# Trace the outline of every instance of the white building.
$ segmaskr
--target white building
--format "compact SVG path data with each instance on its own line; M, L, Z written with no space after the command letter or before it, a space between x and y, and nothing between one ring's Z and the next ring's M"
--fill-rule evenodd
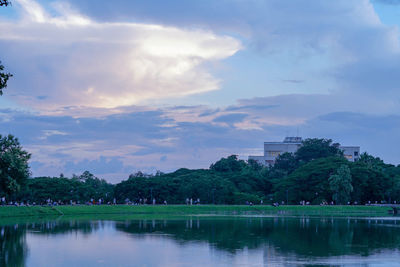
M250 160L254 160L263 165L273 165L277 157L282 154L287 152L290 153L295 153L302 143L302 137L286 137L283 142L264 142L264 156L249 156L248 159ZM358 160L360 155L360 146L340 146L340 149L343 151L344 155L348 160L353 162Z

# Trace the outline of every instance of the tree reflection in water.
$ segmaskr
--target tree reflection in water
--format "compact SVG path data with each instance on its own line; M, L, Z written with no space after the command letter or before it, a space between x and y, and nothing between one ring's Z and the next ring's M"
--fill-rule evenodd
M101 221L91 222L80 222L79 220L61 221L52 220L51 221L28 223L0 226L0 266L25 266L26 258L28 254L28 247L26 241L26 234L29 233L37 235L51 235L73 233L79 232L83 234L89 235L95 230L100 228L102 223Z
M182 219L166 220L120 220L113 222L78 220L57 220L0 226L0 266L24 266L29 250L26 239L27 234L38 236L60 236L78 233L82 236L96 235L98 231L102 231L106 222L121 233L127 233L135 239L145 238L149 235L173 240L182 246L186 246L193 242L199 242L209 244L216 249L235 254L239 251L246 249L250 250L263 249L265 254L269 254L271 249L281 257L306 259L327 258L335 256L348 256L355 255L366 256L386 250L392 251L400 248L400 220L384 218L376 219L312 218L286 217L269 218L255 217L186 217Z
M27 248L25 237L25 227L22 227L17 224L16 225L4 226L0 227L0 266L14 266L18 267L21 266L25 266L25 262L27 254L28 249Z
M182 244L193 241L206 242L218 249L226 250L232 253L245 248L250 249L256 249L264 245L274 248L282 254L295 254L302 257L323 257L349 255L355 254L365 256L378 252L383 249L400 249L400 221L395 220L365 219L336 219L324 218L320 219L302 218L261 218L257 217L225 218L193 218L184 220L148 220L120 222L116 224L116 229L134 234L136 239L144 234L165 234Z

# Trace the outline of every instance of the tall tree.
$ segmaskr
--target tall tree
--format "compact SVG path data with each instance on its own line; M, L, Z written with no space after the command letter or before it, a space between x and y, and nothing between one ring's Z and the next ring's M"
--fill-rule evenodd
M275 180L275 194L276 200L289 200L289 203L298 203L303 200L315 204L319 204L323 201L331 201L332 197L332 193L329 186L329 177L336 172L341 165L348 164L348 161L343 157L329 157L327 158L322 158L311 161L301 166L285 178Z
M30 174L29 171L28 161L31 155L27 152L23 150L20 144L18 139L11 135L6 136L2 137L0 134L0 192L3 194L11 195L19 191L23 185L24 185Z
M285 152L277 157L277 158L274 165L273 164L273 169L283 170L286 174L289 174L293 172L298 166L298 162L295 157L293 153L291 153Z
M311 138L303 141L301 147L296 151L295 155L296 159L300 162L308 162L312 160L320 158L324 158L334 156L342 156L343 152L340 149L340 144L336 143L332 143L332 139L325 139Z
M343 204L347 203L350 199L350 195L353 190L352 181L352 179L349 167L347 165L343 165L338 169L337 174L331 175L329 179L329 184L330 188L333 192L333 196L332 197L334 201L338 204Z
M239 160L237 155L231 155L226 158L223 158L213 164L211 164L210 169L214 171L221 172L231 172L240 171L246 166L246 162L242 160Z

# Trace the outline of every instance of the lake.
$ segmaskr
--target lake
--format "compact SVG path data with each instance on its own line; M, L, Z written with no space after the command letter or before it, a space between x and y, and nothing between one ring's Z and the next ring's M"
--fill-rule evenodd
M394 266L400 264L400 217L366 218L338 218L280 217L258 217L246 216L242 217L222 216L190 216L192 217L156 218L120 218L113 220L88 220L84 218L53 218L20 222L9 221L1 223L0 230L0 266L178 266Z

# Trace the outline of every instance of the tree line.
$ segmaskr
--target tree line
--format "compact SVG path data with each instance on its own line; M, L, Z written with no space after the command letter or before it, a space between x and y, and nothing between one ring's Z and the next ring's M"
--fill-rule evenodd
M185 203L187 199L198 200L204 204L218 204L275 203L298 204L303 201L312 204L330 203L339 204L359 204L388 202L392 203L400 201L400 166L385 163L379 158L363 153L358 161L350 162L344 156L338 145L329 139L305 139L296 153L285 153L280 155L273 166L263 166L252 160L244 161L233 155L221 159L214 163L207 169L191 169L182 168L170 173L149 174L136 172L118 184L111 184L87 171L68 178L61 174L59 177L30 177L28 161L31 155L23 149L17 138L11 135L0 136L0 194L8 200L35 203L45 203L49 199L65 204L95 202L100 199L105 203L152 203L154 198L156 203L180 204Z

